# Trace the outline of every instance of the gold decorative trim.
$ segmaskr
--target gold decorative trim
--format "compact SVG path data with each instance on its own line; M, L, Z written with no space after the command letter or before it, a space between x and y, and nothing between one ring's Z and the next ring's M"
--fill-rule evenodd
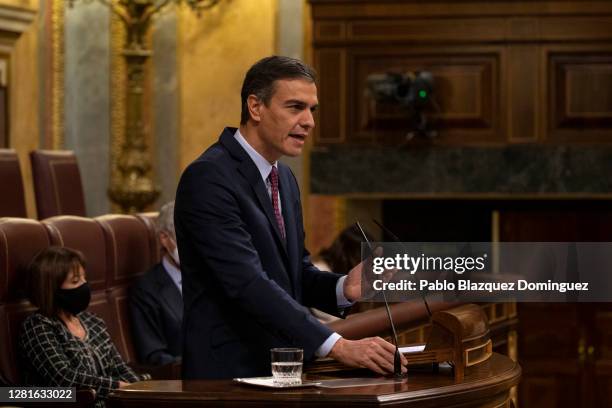
M117 162L121 153L121 147L125 139L126 115L126 79L127 75L125 59L122 54L124 47L124 39L126 38L125 27L120 18L115 13L111 13L111 25L110 29L111 41L111 64L110 69L111 73L110 77L111 123L110 158L109 163L111 171L109 185L113 185L112 181L120 177ZM112 212L120 212L120 207L111 201L111 208Z
M65 94L64 79L64 61L65 57L64 50L65 1L61 0L53 0L51 6L51 93L50 97L51 109L51 147L56 150L64 148L64 98Z
M154 70L154 57L155 53L153 40L154 30L150 29L147 33L146 40L146 44L149 44L152 54L144 66L144 76L143 97L145 101L150 101L142 106L143 114L142 119L145 127L144 136L145 142L148 147L148 151L147 155L151 165L150 177L157 181L156 172L163 171L157 167L157 145L155 139L155 123L154 106L155 96L154 83L155 79Z

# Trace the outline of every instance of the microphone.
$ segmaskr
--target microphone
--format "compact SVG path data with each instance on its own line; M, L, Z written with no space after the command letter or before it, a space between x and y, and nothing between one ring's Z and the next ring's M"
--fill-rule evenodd
M394 376L397 378L403 378L401 367L401 358L399 350L397 335L396 331L384 289L382 289L382 293L388 318L391 326L395 346L394 361ZM359 229L369 248L370 252L373 256L374 249L358 220L356 224Z
M396 242L402 244L403 249L406 250L406 249L402 243L403 241L400 240L396 235L383 225L381 223L374 219L371 220L378 226L392 239ZM426 308L427 311L430 318L432 317L432 315L431 311L427 302L425 293L422 292L422 299Z

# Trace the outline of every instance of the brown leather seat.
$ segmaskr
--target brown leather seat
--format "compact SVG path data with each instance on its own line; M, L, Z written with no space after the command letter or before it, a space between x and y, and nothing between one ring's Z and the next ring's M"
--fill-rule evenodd
M127 286L140 272L138 268L132 268L136 264L125 260L114 258L117 253L124 257L134 257L142 261L142 269L148 265L151 252L147 229L143 222L135 217L127 216L108 216L101 222L88 218L73 216L57 216L42 221L14 218L0 218L0 383L20 385L17 355L17 341L23 320L36 309L24 297L24 279L27 266L36 253L50 245L58 245L77 249L83 253L87 261L88 279L92 287L92 299L88 309L99 316L105 321L114 343L127 360L133 352L129 335L129 327L125 326L128 314L124 304L127 297ZM91 405L95 394L90 390L77 391L77 404L71 404L77 407ZM107 285L118 282L123 284L109 290ZM113 233L111 238L105 234L103 226ZM120 245L127 245L127 251L117 250ZM107 242L114 242L113 250L108 249ZM54 406L58 404L44 404L40 406ZM139 248L144 252L139 254ZM125 268L131 268L128 273ZM123 272L115 273L118 269Z
M102 228L105 237L109 267L107 271L107 293L112 312L116 319L117 333L111 333L118 349L126 361L132 365L136 360L136 355L133 346L132 336L128 306L128 288L139 276L147 272L153 264L154 254L157 249L152 246L149 230L144 222L136 216L128 215L104 215L95 219Z
M17 361L17 342L22 322L35 309L25 298L25 276L27 268L33 257L41 250L47 247L50 243L47 231L38 221L19 218L0 218L0 358L0 375L7 384L20 384L20 377Z
M148 271L152 265L155 258L154 254L157 249L151 245L149 231L146 225L137 217L130 215L109 214L94 218L103 229L107 250L107 257L109 261L107 277L107 287L128 286L132 283L141 275Z
M15 150L11 149L0 149L0 184L2 187L2 198L0 201L0 217L27 217L24 195L24 190L22 176L18 156Z
M121 215L107 215L95 218L103 227L107 241L107 246L110 250L109 257L114 263L108 276L108 292L109 302L113 307L120 333L114 343L126 361L138 372L145 372L149 374L155 379L180 379L181 371L181 364L177 363L161 366L155 366L138 364L133 344L129 307L129 288L139 276L145 273L160 260L160 249L155 227L156 213L142 213L135 216Z
M153 258L151 261L152 264L158 264L161 260L161 249L157 232L156 225L157 220L159 213L157 212L148 212L144 213L140 213L136 214L137 219L138 218L146 225L149 232L149 238L151 247L154 248L153 254Z
M17 343L22 323L28 315L36 309L30 302L24 298L25 292L24 286L26 270L33 257L39 252L50 245L50 238L44 225L37 221L21 218L0 218L0 381L7 385L22 385L21 373L19 371ZM24 407L54 407L69 406L73 408L88 407L94 406L95 390L76 390L76 402L68 403L18 403Z
M110 265L111 259L109 257L104 233L100 225L94 219L76 216L57 216L43 220L42 224L47 228L52 245L68 247L79 251L84 255L87 264L86 267L87 279L93 292L101 290L104 291L107 287L107 271L111 269Z
M121 337L117 314L109 301L107 289L109 271L112 270L113 259L109 257L109 253L104 232L100 224L93 219L79 216L57 216L43 220L42 223L48 231L52 245L63 246L80 251L84 256L87 264L86 269L87 278L92 291L92 296L88 311L94 313L103 319L111 337L116 344L120 341Z
M34 150L30 154L37 209L39 219L60 215L73 215L82 216L86 215L84 195L78 163L74 152L70 151Z

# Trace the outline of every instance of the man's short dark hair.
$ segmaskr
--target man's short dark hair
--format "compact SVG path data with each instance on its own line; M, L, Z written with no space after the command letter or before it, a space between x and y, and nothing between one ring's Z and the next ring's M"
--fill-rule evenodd
M246 74L242 85L241 96L242 107L240 124L245 124L250 117L247 102L249 95L254 95L267 106L275 90L275 81L283 79L303 79L309 82L316 82L316 73L314 69L301 61L294 58L283 56L270 56L260 60L251 67Z

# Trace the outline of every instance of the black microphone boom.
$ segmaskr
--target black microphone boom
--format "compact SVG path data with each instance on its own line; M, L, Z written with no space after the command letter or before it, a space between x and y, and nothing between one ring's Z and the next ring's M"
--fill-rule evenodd
M395 347L394 360L394 376L398 378L403 377L401 367L401 358L399 350L397 335L392 316L390 310L389 306L384 289L381 290L388 318L391 326ZM374 249L372 246L358 220L356 224L359 229L369 248L371 255L373 256Z
M402 241L396 235L383 225L376 220L372 219L373 222L378 226L388 235L396 242L401 243ZM432 314L426 299L426 297L424 293L422 293L422 299L426 308L427 311L430 318L432 317Z

